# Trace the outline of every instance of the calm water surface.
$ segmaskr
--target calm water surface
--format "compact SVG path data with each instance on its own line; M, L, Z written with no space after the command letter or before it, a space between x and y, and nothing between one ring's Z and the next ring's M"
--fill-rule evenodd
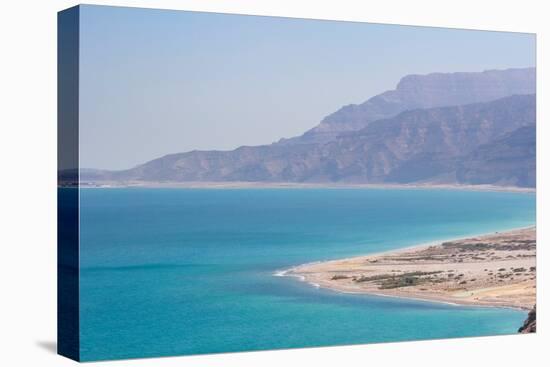
M83 360L91 360L352 344L515 333L526 313L507 309L467 307L363 295L348 295L315 288L293 278L272 276L276 271L303 263L383 251L435 240L465 236L533 225L535 221L535 198L534 194L437 190L352 189L81 189L81 344Z

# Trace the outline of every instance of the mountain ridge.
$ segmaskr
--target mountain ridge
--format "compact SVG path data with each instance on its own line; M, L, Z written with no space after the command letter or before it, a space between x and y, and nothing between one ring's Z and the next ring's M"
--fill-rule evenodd
M245 146L229 151L192 151L167 155L126 170L115 171L81 170L81 179L93 181L205 181L220 182L224 181L318 183L377 183L408 184L412 183L516 185L522 187L535 187L535 158L534 154L536 109L535 94L514 92L535 91L535 68L521 69L493 70L477 73L435 73L424 75L409 75L402 78L395 90L382 93L369 99L361 105L348 105L329 115L317 126L298 137L267 145ZM496 160L495 153L507 158L512 164ZM446 105L454 101L473 101L473 103ZM480 101L507 93L511 95L487 101ZM532 125L531 129L519 130Z
M413 74L402 77L395 88L374 96L359 104L349 104L326 116L319 124L297 138L283 139L283 143L322 143L330 140L342 132L358 130L377 120L392 117L406 110L461 105L480 102L486 102L516 94L534 94L536 90L536 68L512 68L501 70L487 70L480 72L468 72Z

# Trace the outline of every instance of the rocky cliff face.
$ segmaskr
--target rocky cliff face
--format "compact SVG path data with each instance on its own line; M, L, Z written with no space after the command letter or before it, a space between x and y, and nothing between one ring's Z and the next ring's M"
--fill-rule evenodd
M529 312L528 316L523 325L519 328L518 332L521 333L535 333L536 331L536 304L533 309Z
M462 105L490 101L513 95L534 94L536 89L536 73L535 68L526 68L522 69L494 70L480 72L436 73L425 75L409 75L402 78L395 89L373 97L361 104L353 104L345 106L323 119L319 125L313 128L300 137L288 141L295 143L304 143L325 142L331 140L342 132L359 130L365 127L371 122L381 119L391 118L404 111L415 109L423 109L436 107Z
M348 174L337 177L346 181L406 183L420 182L455 183L467 183L471 176L457 176L458 165L479 147L486 144L490 146L496 141L507 134L521 127L534 125L535 117L535 100L532 96L514 96L487 103L419 110L407 111L391 119L375 121L360 131L341 135L335 143L329 143L326 147L338 146L337 150L330 154L338 160L339 166ZM500 177L500 173L496 166L487 166L488 170Z
M457 169L457 181L470 184L493 184L506 186L529 187L535 187L536 183L536 128L534 123L513 131L490 143L481 145L458 162Z
M346 106L323 120L321 124L299 137L269 145L251 147L244 146L232 151L194 151L165 156L128 170L115 172L80 171L82 180L203 181L319 182L364 183L433 183L509 185L527 187L535 187L535 132L536 108L534 94L535 84L535 69L513 69L478 73L431 74L424 76L413 75L403 78L395 90L374 97L362 104Z

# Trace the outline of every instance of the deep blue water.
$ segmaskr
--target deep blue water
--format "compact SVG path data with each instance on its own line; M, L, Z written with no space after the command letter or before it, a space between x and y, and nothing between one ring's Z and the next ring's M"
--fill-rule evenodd
M440 239L460 237L535 224L535 198L534 194L440 190L335 189L82 189L80 193L81 307L81 359L86 360L109 359L367 343L515 333L526 313L507 309L467 307L363 295L349 295L315 288L293 278L272 276L275 271L303 263L382 251Z

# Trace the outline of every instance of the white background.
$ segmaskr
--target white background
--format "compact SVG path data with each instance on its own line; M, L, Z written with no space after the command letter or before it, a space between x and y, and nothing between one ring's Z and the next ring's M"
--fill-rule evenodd
M78 3L60 0L24 1L11 0L0 3L0 91L0 165L1 179L0 202L0 365L39 367L74 365L76 363L54 354L56 333L56 12ZM550 235L545 223L549 223L549 188L548 165L550 132L548 126L550 39L549 11L543 6L547 1L434 0L332 1L242 0L160 1L93 1L89 3L298 17L514 31L536 32L538 44L538 193L538 333L534 335L475 338L267 352L261 352L94 363L98 366L276 366L296 364L326 366L406 365L411 366L539 366L550 359L549 294L543 285L549 284L550 250L546 249Z

